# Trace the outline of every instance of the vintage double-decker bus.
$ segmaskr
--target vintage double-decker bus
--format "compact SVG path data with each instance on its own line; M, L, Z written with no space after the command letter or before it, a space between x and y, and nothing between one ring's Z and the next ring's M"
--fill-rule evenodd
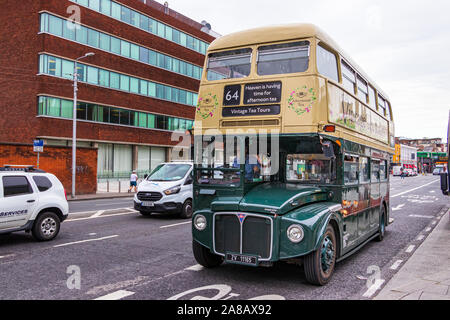
M269 266L278 261L288 261L304 265L306 279L313 284L324 285L329 281L337 262L352 254L373 239L382 240L389 222L389 163L394 150L394 128L390 102L386 94L319 28L308 23L260 28L236 33L219 38L210 45L201 82L194 129L195 147L193 238L193 254L200 265L213 268L224 262L256 266Z

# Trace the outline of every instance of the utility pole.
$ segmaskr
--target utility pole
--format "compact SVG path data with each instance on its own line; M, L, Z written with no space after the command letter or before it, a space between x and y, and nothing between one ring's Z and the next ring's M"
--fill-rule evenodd
M77 102L78 80L78 71L77 62L82 59L94 55L94 53L90 52L81 57L76 59L74 65L74 88L73 121L73 126L72 149L72 192L71 197L75 199L76 185L76 138L77 122L76 124L77 118Z

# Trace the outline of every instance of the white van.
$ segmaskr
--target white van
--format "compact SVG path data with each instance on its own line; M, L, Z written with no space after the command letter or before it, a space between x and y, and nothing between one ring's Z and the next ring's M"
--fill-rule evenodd
M393 169L393 176L399 176L401 175L401 171L402 167L400 166L394 166Z
M191 218L193 210L192 208L193 190L193 179L192 175L193 167L193 162L172 162L170 163L162 163L142 182L138 186L137 193L134 198L134 208L140 212L143 216L148 216L152 213L179 213L181 218Z

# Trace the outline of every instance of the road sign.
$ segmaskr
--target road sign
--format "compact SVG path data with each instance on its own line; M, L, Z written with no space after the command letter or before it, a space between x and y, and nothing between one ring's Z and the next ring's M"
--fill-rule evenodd
M36 152L43 152L44 142L43 140L34 140L33 145L33 151Z

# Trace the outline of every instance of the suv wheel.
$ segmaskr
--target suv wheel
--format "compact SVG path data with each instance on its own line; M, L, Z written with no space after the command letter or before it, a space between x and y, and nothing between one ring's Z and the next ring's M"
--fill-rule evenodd
M181 218L186 219L191 218L193 213L192 202L193 201L189 199L184 202L180 215Z
M38 216L33 226L32 230L32 234L35 239L39 241L49 241L54 239L58 235L60 228L60 219L55 213L51 212L44 212Z

